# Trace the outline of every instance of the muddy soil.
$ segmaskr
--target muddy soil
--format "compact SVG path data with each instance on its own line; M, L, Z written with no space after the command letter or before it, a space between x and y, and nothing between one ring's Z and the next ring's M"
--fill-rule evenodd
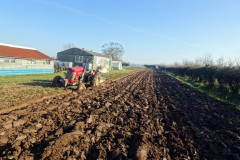
M170 77L163 73L147 69L147 70L132 74L114 82L107 83L103 86L99 86L95 88L54 97L45 100L5 114L0 115L0 159L14 158L18 159L138 159L236 159L240 159L240 111L233 106L216 100L209 97Z

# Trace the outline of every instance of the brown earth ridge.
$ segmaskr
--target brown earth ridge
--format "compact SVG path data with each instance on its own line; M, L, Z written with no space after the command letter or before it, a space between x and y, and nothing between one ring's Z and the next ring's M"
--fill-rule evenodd
M147 68L146 70L135 73L113 82L108 82L104 85L82 91L74 92L68 94L55 96L13 111L0 115L0 159L7 159L14 156L15 159L130 159L227 159L236 160L240 159L240 112L234 106L214 99L178 81L159 71L155 71Z

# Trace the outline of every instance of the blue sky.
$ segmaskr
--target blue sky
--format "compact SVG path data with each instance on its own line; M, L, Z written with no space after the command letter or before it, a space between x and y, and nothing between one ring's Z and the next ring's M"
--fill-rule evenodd
M62 51L64 43L72 43L77 47L95 51L100 53L102 45L109 42L117 42L123 45L125 49L125 53L123 60L136 63L146 63L151 64L180 62L184 59L193 60L198 57L202 57L207 54L212 54L213 57L235 58L240 56L240 0L20 0L2 0L0 3L0 43L4 43L29 47L33 47L50 56L56 56L57 52Z

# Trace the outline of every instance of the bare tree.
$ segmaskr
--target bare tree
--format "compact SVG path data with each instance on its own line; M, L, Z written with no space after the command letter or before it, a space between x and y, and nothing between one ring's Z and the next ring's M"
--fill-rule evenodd
M173 67L177 67L176 68L181 66L181 64L176 61L172 64ZM160 65L163 66L165 65Z
M71 48L75 48L75 45L72 43L68 43L63 45L63 49L66 50Z
M235 66L234 60L233 60L229 58L227 62L225 63L227 63L227 67L232 68L236 67Z
M236 67L240 69L240 56L236 58Z
M226 64L223 57L219 57L216 61L216 66L219 68L223 68L227 65Z
M204 66L203 62L203 58L202 57L198 57L196 58L194 63L195 67L203 67Z
M120 44L115 42L111 42L107 43L103 45L102 46L102 50L101 48L102 53L106 55L110 55L112 58L112 60L122 60L123 55L125 52L123 47L124 46Z
M188 60L184 59L182 62L183 67L191 67L195 64L193 62Z
M209 67L214 66L214 61L211 54L205 54L205 56L203 58L203 63L205 67Z

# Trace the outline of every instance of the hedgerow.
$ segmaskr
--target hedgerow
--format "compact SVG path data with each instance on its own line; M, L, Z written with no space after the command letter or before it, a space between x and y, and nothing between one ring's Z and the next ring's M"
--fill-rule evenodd
M159 69L163 70L167 72L170 72L176 75L183 77L187 77L193 81L198 82L204 83L209 89L217 87L220 91L225 92L236 94L240 93L240 69L238 68L227 68L209 67L205 66L207 67L196 67L198 68L190 67L160 67Z

